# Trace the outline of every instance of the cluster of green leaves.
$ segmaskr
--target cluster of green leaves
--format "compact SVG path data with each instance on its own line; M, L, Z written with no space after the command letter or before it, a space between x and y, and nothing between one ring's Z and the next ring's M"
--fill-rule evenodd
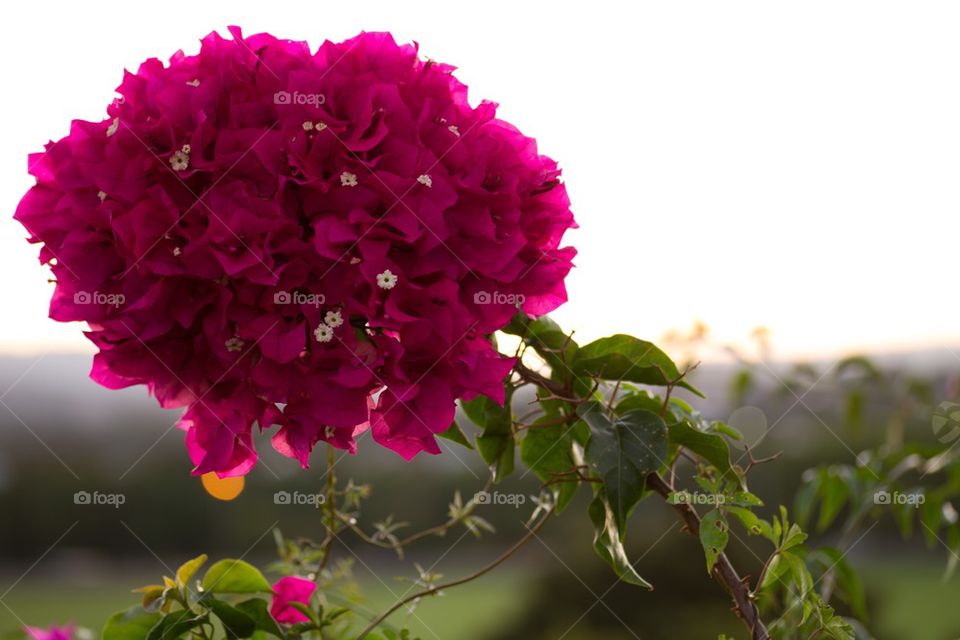
M795 499L795 516L802 526L821 533L836 532L841 537L838 546L846 546L865 535L885 516L891 517L905 539L919 533L930 549L941 545L947 550L944 580L955 572L960 554L960 525L956 503L960 495L960 451L955 444L960 436L960 398L938 398L934 383L907 371L881 367L865 356L847 357L826 370L807 364L794 365L778 381L776 392L792 403L797 389L816 390L827 408L838 416L850 437L871 440L876 443L860 453L852 464L825 464L805 472ZM826 597L844 602L860 620L867 620L865 587L839 548L825 547L810 551L800 546L798 554L804 557ZM756 368L743 359L744 366L735 378L731 391L736 404L741 404L754 389ZM857 627L858 638L866 633ZM866 434L865 425L873 427ZM878 406L880 411L867 411Z
M905 539L919 532L929 548L943 547L948 551L945 579L955 572L960 548L960 521L955 504L960 496L960 462L955 452L948 447L911 444L901 449L876 449L861 454L856 465L827 465L806 471L796 498L796 513L801 522L810 522L819 532L838 526L845 537L850 537L887 514L891 515Z
M894 370L884 370L864 356L845 359L837 367L836 377L841 379L851 370L861 374L840 384L840 393L833 394L846 404L848 419L851 414L849 407L859 404L857 398L885 397L892 405L881 423L886 426L882 442L860 454L854 464L823 465L807 471L796 497L796 514L801 523L810 523L818 532L838 527L843 538L851 538L886 515L891 515L905 539L919 532L929 548L943 547L948 551L944 579L948 578L956 571L960 549L960 520L956 504L960 496L960 450L955 444L960 436L960 405L946 399L935 407L935 394L931 382ZM844 591L844 576L851 573L844 563L839 561L827 574ZM931 429L929 436L921 441L905 441L905 433L912 424ZM862 597L854 586L851 603L858 611ZM847 426L854 432L859 426L858 421L848 421Z
M200 580L194 577L208 559L204 554L186 562L178 568L174 577L164 576L161 584L150 584L135 590L142 594L142 603L110 616L101 633L104 640L169 640L186 636L206 640L214 638L266 640L269 635L284 640L304 637L336 626L338 619L348 610L341 608L325 611L322 605L309 606L302 603L292 603L309 621L290 624L280 624L271 616L269 599L273 593L271 586L259 569L240 559L223 559L211 565Z
M112 616L106 623L103 630L103 640L132 640L144 637L153 640L179 637L191 631L201 637L212 637L214 627L219 623L228 635L239 638L251 638L258 632L284 638L284 633L269 614L267 601L261 596L273 593L270 584L258 569L241 560L222 560L212 565L200 580L194 580L194 576L208 559L204 554L182 564L176 572L175 579L164 575L162 584L150 584L135 590L142 593L142 603Z
M708 573L713 574L731 538L730 521L735 520L747 534L764 538L773 547L750 597L764 604L764 611L772 615L779 611L778 637L792 637L803 631L841 640L856 637L850 622L838 616L816 588L813 572L830 557L843 569L842 592L856 600L857 615L863 615L862 588L853 572L832 549L807 550L802 529L789 521L785 507L764 520L762 501L747 489L747 471L731 461L729 444L742 436L728 424L704 419L688 402L672 394L678 388L700 395L676 364L654 344L625 335L616 335L581 346L548 318L533 320L520 314L506 331L522 338L521 357L531 350L543 365L534 376L520 374L520 382L508 383L508 398L521 383L535 383L540 412L528 418L514 418L509 404L488 406L483 414L468 403L468 416L482 428L478 441L497 438L498 447L482 453L499 481L514 467L513 450L517 444L523 461L554 493L558 511L567 506L580 485L588 484L593 492L587 511L594 528L594 550L625 582L651 588L628 557L625 546L628 524L638 505L652 493L651 478L657 478L672 490L667 501L694 513ZM685 492L674 491L676 471L682 460L693 472L693 481L709 505L702 513Z
M774 517L771 522L762 521L753 524L753 529L773 544L775 549L762 570L758 582L757 592L764 605L763 610L775 612L776 618L768 628L779 637L790 638L824 637L838 640L859 637L854 627L862 629L859 623L837 615L817 588L823 582L814 578L812 570L825 564L827 569L843 565L842 582L847 594L855 604L858 616L866 618L862 583L838 550L830 548L809 549L805 544L807 536L798 524L790 522L786 508L781 506L779 517Z

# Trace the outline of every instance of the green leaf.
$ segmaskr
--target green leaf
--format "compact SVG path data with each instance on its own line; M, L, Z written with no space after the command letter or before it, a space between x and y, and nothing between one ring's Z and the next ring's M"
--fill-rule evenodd
M473 449L474 447L466 437L455 420L447 430L439 434L439 436L459 444L469 449Z
M893 503L889 507L895 520L899 526L901 533L904 538L912 538L914 526L914 518L916 510L913 506L905 503Z
M734 493L729 497L728 504L743 507L750 507L763 506L764 504L762 500L754 494L748 491L739 491Z
M537 426L541 422L549 422L555 419L548 416L534 423L527 428L520 447L520 456L523 461L537 476L541 481L546 482L556 477L556 475L573 469L574 463L570 455L575 425L555 424L548 426ZM563 511L576 492L580 482L572 476L569 481L557 482L551 485L557 492L557 512Z
M476 440L477 449L483 459L493 468L495 482L499 482L510 474L514 468L515 443L513 431L511 406L512 392L508 387L505 401L502 407L485 396L480 396L462 405L470 419L480 426L483 430Z
M706 433L695 428L685 421L669 425L669 439L673 444L684 447L703 458L719 470L724 475L736 476L730 462L729 449L724 438L718 435Z
M161 613L145 611L140 605L121 612L115 613L107 620L103 628L102 635L102 640L143 640L162 617Z
M594 527L594 548L596 553L611 566L618 577L625 582L651 590L653 586L639 575L628 558L622 543L622 533L618 528L615 515L602 489L595 496L589 505L588 512Z
M918 505L920 520L923 525L922 532L929 548L934 548L938 541L938 536L942 521L942 502L929 496L924 496L924 501ZM918 497L923 495L920 491L910 494Z
M289 603L289 606L294 608L309 618L311 626L318 629L320 625L320 620L315 612L306 604L301 602L294 601Z
M218 562L210 567L203 578L202 584L203 590L215 593L272 593L271 585L257 568L241 560L227 559Z
M874 362L864 356L852 356L843 359L837 363L834 370L834 374L836 378L840 378L849 370L859 370L861 378L875 382L882 380L883 374Z
M223 601L211 598L206 602L216 616L222 623L228 638L247 638L251 636L256 629L256 624L253 618L245 612Z
M176 580L179 586L183 587L186 586L197 571L207 560L207 554L202 554L186 562L180 566L176 572Z
M847 427L853 434L859 434L862 430L863 425L866 401L866 395L861 389L852 389L847 394L844 412L844 419Z
M186 610L179 610L165 616L154 625L146 636L146 640L174 640L189 631L203 624L207 619L207 615L199 615L192 611Z
M754 384L752 372L748 369L741 369L734 377L731 386L730 396L732 406L742 406L746 404L746 398Z
M153 584L155 585L147 585L133 590L134 593L143 593L141 605L143 608L147 608L163 597L166 591L166 586Z
M839 592L846 602L850 604L853 613L862 621L866 621L868 617L866 606L866 595L863 583L859 575L838 549L830 547L817 548L811 555L811 560L820 563L824 566L825 571L830 571L834 574Z
M799 588L799 595L801 599L805 599L812 590L814 583L813 579L803 559L794 553L785 551L781 555L782 559L789 567L795 583Z
M819 492L819 487L821 480L820 474L811 469L805 472L802 477L802 483L795 496L794 502L794 514L796 519L802 526L807 527L813 514Z
M661 350L653 344L624 334L617 334L591 343L580 348L577 352L573 362L573 370L577 373L609 380L620 380L652 385L666 386L679 378L680 373L674 362ZM703 397L702 393L681 379L677 384Z
M760 518L752 511L748 508L737 506L726 506L725 509L728 513L737 517L750 535L762 535L769 538L771 534L770 524Z
M783 543L780 548L785 551L801 545L807 538L807 534L803 532L801 528L796 524L791 524L785 535L784 534Z
M268 604L265 600L258 598L252 598L236 604L235 608L248 616L254 621L256 629L273 635L282 638L286 637L281 628L274 618L270 614L268 608Z
M464 412L473 423L482 429L487 426L488 421L496 418L496 413L499 408L495 403L485 396L480 395L468 401L461 401L461 406Z
M627 395L616 405L616 414L622 414L632 410L640 409L644 409L654 413L659 413L663 405L663 400L652 395L643 390Z
M705 514L701 520L700 525L699 538L705 553L707 570L708 574L712 571L720 554L724 551L729 539L729 525L723 514L717 509L713 509Z
M520 336L526 344L530 345L551 368L552 378L561 382L570 379L570 368L578 348L577 343L566 333L562 330L558 324L548 317L544 316L534 320L522 312L518 312L511 321L509 325L502 330L506 333Z
M790 570L789 563L783 560L781 553L777 552L770 558L760 589L763 590L778 582L781 582L782 577Z
M664 466L667 455L667 428L662 418L654 413L640 409L625 413L612 422L605 416L603 407L598 402L582 404L578 412L591 428L591 437L586 448L585 457L596 469L603 480L607 497L622 535L626 528L626 521L633 509L646 493L646 476Z
M819 516L817 523L817 529L822 532L831 524L845 504L850 492L847 482L834 469L820 469L821 476L818 491L821 499Z
M855 640L858 636L849 622L845 619L839 616L835 616L827 620L823 630L828 634L831 640Z
M733 440L738 442L743 440L743 434L734 427L727 424L721 421L713 421L712 423L713 429L719 433L724 435Z

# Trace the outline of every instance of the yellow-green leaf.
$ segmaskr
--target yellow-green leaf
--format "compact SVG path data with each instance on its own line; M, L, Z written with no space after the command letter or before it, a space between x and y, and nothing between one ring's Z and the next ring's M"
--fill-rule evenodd
M186 586L190 580L201 566L206 562L208 558L206 554L202 554L190 560L189 560L181 565L176 572L176 582L181 586Z

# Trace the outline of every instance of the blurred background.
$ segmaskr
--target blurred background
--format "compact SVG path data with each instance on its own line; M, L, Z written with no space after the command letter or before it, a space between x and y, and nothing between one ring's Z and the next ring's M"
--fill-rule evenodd
M702 411L763 439L756 455L783 452L779 463L756 468L751 487L768 505L791 504L805 469L822 463L851 463L860 451L881 441L898 406L883 386L864 386L855 402L835 365L850 354L867 354L894 379L922 383L928 408L957 397L960 368L960 307L954 295L960 222L960 38L960 6L944 2L671 3L591 4L487 2L465 8L441 2L265 3L171 1L147 10L134 3L6 3L0 10L3 130L0 235L0 510L0 629L71 621L96 629L109 614L136 601L129 588L154 581L198 551L268 562L275 556L274 527L291 536L320 536L319 514L308 504L275 504L276 491L315 493L322 483L322 459L305 472L261 442L262 461L235 500L217 501L192 476L174 413L160 410L141 387L112 393L88 380L91 352L78 326L58 325L45 317L52 286L11 214L30 183L25 156L67 133L71 118L101 120L123 72L147 58L197 50L199 37L232 24L312 43L344 39L362 30L391 30L399 41L418 40L423 54L456 65L474 100L500 101L500 115L540 141L541 150L560 162L581 228L567 237L580 253L568 283L571 301L554 315L582 341L624 331L659 342L677 361L701 361L692 382L709 394ZM676 534L680 524L663 504L642 504L631 528L629 551L656 590L649 594L621 584L592 553L582 494L569 513L511 562L483 579L422 604L407 621L425 639L702 638L741 633L724 595L705 573L698 541ZM940 580L949 549L902 539L892 522L883 521L850 549L848 558L865 575L873 631L879 639L938 640L960 637L960 579ZM340 475L375 487L362 515L374 522L394 513L414 531L443 521L455 490L467 497L482 486L487 471L474 452L444 441L445 455L406 463L364 438L358 456L339 462ZM408 559L454 578L492 559L523 532L524 509L492 504L480 512L499 532L476 540L461 529L414 546ZM343 539L337 557L351 560L368 608L381 611L410 588L411 565ZM750 540L733 540L729 550L736 564L755 576L761 567ZM927 411L901 419L905 434L935 443ZM535 494L539 482L520 471L503 490ZM76 504L76 492L122 496L123 504ZM840 532L826 529L814 541L836 544Z

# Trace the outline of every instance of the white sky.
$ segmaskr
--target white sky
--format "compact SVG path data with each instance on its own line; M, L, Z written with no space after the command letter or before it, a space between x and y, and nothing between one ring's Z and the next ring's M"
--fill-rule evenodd
M0 8L3 77L0 215L0 353L88 349L79 325L59 325L45 317L51 287L19 225L9 219L31 180L26 173L26 154L67 133L70 118L101 119L123 72L151 56L165 60L178 48L195 53L200 36L231 24L317 44L325 39L342 40L362 30L391 30L399 41L418 40L424 55L456 65L475 102L484 97L501 103L500 115L540 141L542 151L560 161L581 228L567 237L581 251L568 282L571 301L554 315L585 338L624 331L656 340L667 330L705 320L721 340L743 340L754 326L767 325L779 354L830 354L861 348L887 350L960 343L958 284L960 217L960 3L849 2L474 2L166 2L144 5L133 2L3 2Z

